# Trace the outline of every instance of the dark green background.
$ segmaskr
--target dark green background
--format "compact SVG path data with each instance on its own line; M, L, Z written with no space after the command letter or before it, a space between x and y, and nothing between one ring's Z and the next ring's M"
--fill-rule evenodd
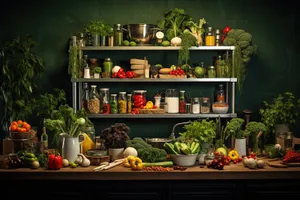
M296 96L300 95L300 81L299 77L300 69L298 60L300 51L299 34L299 15L296 11L296 4L289 0L284 1L258 0L154 0L92 0L36 1L30 0L24 1L6 0L6 6L2 5L2 9L0 13L0 40L1 44L6 40L29 33L39 44L37 51L39 55L43 57L46 63L45 76L39 82L39 91L49 91L55 87L65 89L67 93L69 103L71 103L71 86L70 77L67 73L67 49L68 39L73 35L80 33L86 23L91 20L102 20L111 24L119 23L123 24L130 23L157 23L166 11L175 7L182 8L197 21L203 17L208 21L210 26L221 29L227 25L236 28L244 29L253 35L253 41L258 47L258 54L253 58L248 66L247 76L242 93L237 93L236 100L236 109L241 117L241 111L246 108L253 110L253 119L259 119L258 110L261 106L263 100L272 100L277 94L289 91L293 92ZM158 119L154 120L146 119L119 120L125 122L131 127L131 136L156 137L154 136L166 137L171 133L172 127L175 123L187 119ZM117 56L123 57L128 55L127 60L136 55L147 56L155 62L164 62L166 53L156 52L134 52L119 56L118 52L108 52L117 65ZM173 87L186 88L191 85L198 87L201 95L201 85L185 84L177 85L167 84L143 85L151 91ZM103 128L118 120L104 119L94 120L97 127L97 134ZM203 61L198 57L193 55L193 62ZM293 128L294 133L299 132L299 125ZM135 89L133 85L128 85L127 91ZM0 105L0 115L3 116L3 105ZM112 87L117 91L119 86L115 83ZM99 59L105 57L98 52ZM4 132L0 136L4 138Z

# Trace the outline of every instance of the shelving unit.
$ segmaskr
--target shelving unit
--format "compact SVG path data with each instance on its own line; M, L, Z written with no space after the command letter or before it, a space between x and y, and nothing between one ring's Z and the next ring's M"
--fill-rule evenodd
M167 82L182 83L226 83L226 100L229 96L229 90L231 90L231 109L229 113L223 114L217 114L213 113L207 114L136 114L138 115L130 114L89 114L88 117L91 118L162 118L160 119L167 118L215 118L220 116L222 118L230 118L237 117L237 114L235 112L235 85L237 81L237 78L177 78L163 79L159 78L137 79L128 79L108 78L92 79L77 78L71 79L72 85L72 94L73 108L76 110L81 108L81 104L77 103L81 101L83 82L98 83L143 83ZM112 47L104 46L103 47L99 46L96 47L90 46L86 47L82 47L82 51L111 51L126 50L145 51L149 50L154 51L164 51L179 50L181 47L176 47L168 46L170 47L154 46L116 46ZM199 47L191 47L190 50L203 51L211 51L234 50L234 46L201 46ZM232 57L234 58L234 53L232 53Z

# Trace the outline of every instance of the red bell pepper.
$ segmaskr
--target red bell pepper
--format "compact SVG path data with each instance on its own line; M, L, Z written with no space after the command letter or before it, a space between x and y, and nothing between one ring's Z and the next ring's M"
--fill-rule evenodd
M55 154L51 153L53 154L49 154L48 159L48 169L51 169L58 170L62 168L62 156L58 155L60 154Z
M117 78L118 77L118 73L116 72L115 71L112 75L113 78Z
M125 73L123 68L120 68L117 73L117 77L120 78L126 78L126 73Z
M127 71L126 74L127 78L132 78L136 77L136 73L132 71Z

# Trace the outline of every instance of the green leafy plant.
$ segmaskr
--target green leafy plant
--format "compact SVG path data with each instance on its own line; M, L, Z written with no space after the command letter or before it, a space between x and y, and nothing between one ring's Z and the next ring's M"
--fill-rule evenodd
M184 31L185 34L186 32L192 34L197 40L197 44L201 46L203 43L203 39L202 37L205 32L205 30L203 26L203 25L207 23L205 19L203 18L202 17L199 21L199 23L197 23L193 21L189 21L187 24L187 26L185 30Z
M10 123L14 120L20 119L24 120L28 118L32 113L33 109L29 102L32 98L33 91L36 87L36 80L44 74L44 62L42 58L34 52L34 47L37 47L37 42L34 41L31 36L27 35L25 38L18 37L10 41L7 41L1 49L0 56L1 67L0 82L1 95L0 96L4 102L4 115L2 119L3 130L7 131Z
M101 73L102 72L102 68L100 67L95 67L94 69L93 67L92 73Z
M180 51L179 49L178 59L179 65L186 64L187 64L190 58L190 52L189 48L193 46L198 46L197 41L197 40L192 34L188 33L183 33L181 37L182 41Z
M278 96L273 99L271 103L269 103L266 101L263 102L263 106L259 109L259 113L261 116L261 120L267 127L267 133L270 134L274 128L276 124L283 124L292 125L296 123L296 118L297 118L299 114L300 104L300 98L296 99L292 92L286 92L282 95L283 94L278 94Z
M263 134L267 129L264 123L260 122L252 121L248 123L245 129L245 134L251 136L252 139L253 151L257 153L258 151L259 141L262 141L260 140L259 139L261 134Z
M163 29L165 31L167 40L170 40L175 37L180 37L184 30L188 22L192 21L192 18L188 15L186 14L184 9L176 8L174 8L164 14L164 18L159 21L158 24L159 28Z
M71 44L70 44L68 52L69 53L68 70L68 74L71 75L72 78L78 78L82 70L85 66L83 65L86 65L86 61L85 63L83 58L82 60L82 51L77 42L76 41L75 37L73 38L72 39Z
M244 119L240 118L232 118L231 120L227 122L225 127L224 131L226 135L225 139L227 139L231 136L232 136L236 139L242 139L247 137L249 132L245 132L243 129L243 125L245 121Z
M91 33L92 35L96 35L98 34L102 36L108 36L113 34L113 29L110 25L105 23L101 20L94 20L89 22L85 25L84 29L86 33Z
M252 35L244 30L242 29L231 29L227 34L227 35L223 42L223 45L230 46L235 46L234 55L233 65L234 65L233 77L237 77L238 81L238 84L237 84L239 91L242 91L243 84L245 80L246 76L246 69L247 65L251 59L251 57L257 53L257 46L253 44L252 39Z

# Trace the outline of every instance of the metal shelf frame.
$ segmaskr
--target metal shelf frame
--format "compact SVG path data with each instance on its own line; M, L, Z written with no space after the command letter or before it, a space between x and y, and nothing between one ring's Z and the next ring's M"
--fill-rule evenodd
M162 46L112 46L114 47L106 46L89 46L85 47L82 47L81 50L86 51L90 51L92 50L97 51L101 50L105 51L112 50L110 51L123 50L144 50L142 51L149 50L156 50L154 51L163 50L169 51L172 50L178 50L182 47L178 46L179 47L169 46L166 47ZM233 46L202 46L196 47L197 46L189 48L189 50L234 50L235 47Z

